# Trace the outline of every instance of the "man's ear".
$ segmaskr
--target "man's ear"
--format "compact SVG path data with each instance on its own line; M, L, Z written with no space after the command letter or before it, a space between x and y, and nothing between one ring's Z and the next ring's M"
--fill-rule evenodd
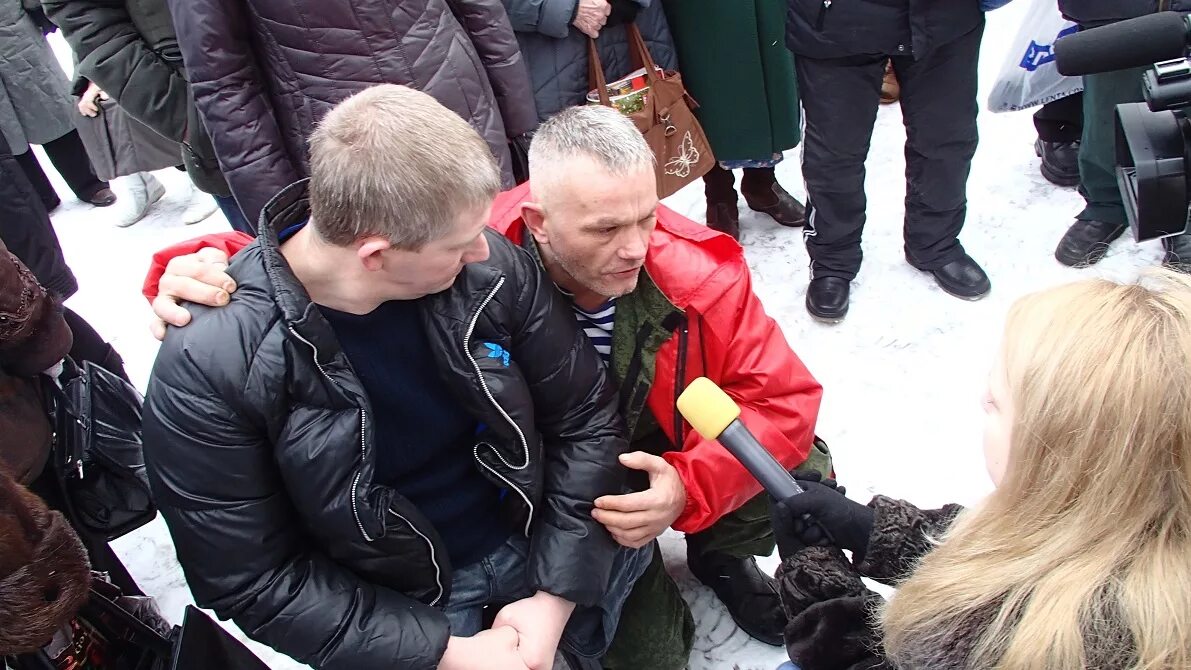
M372 236L363 239L357 242L357 255L364 267L369 271L378 271L383 268L384 260L382 254L392 248L392 244L386 239L380 237Z
M530 202L522 203L522 219L533 236L536 242L540 244L549 244L549 238L545 226L545 215L543 206L538 203Z

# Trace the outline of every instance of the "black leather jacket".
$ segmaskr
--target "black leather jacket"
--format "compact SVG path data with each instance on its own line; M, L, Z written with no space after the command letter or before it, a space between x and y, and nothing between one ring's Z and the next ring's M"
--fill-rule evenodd
M250 636L316 668L378 670L435 668L450 634L445 616L437 608L448 602L452 571L440 539L420 511L390 488L373 484L374 458L370 403L331 329L279 253L276 232L309 215L304 181L281 192L264 210L272 228L236 256L229 270L239 285L231 304L221 309L198 309L189 327L170 331L158 355L145 404L145 443L151 483L197 603L235 621ZM423 320L440 371L465 408L486 427L472 449L476 467L508 492L505 511L530 539L530 585L586 606L597 604L606 588L617 544L590 515L595 497L624 491L624 470L617 459L627 446L614 392L602 366L551 283L541 275L525 252L489 230L490 259L466 266L451 288L421 300ZM486 343L498 344L512 354L510 361L489 357Z

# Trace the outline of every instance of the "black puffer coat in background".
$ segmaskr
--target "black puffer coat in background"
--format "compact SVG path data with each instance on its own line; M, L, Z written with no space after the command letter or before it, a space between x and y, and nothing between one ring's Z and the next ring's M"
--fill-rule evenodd
M513 185L508 140L536 128L537 117L527 73L501 0L168 0L198 108L213 141L225 177L245 216L254 227L265 203L282 188L308 175L307 140L317 122L338 102L362 89L381 83L402 84L427 93L466 120L484 137L502 166L507 186Z
M978 0L788 0L786 44L795 55L818 59L837 58L865 54L882 54L892 56L925 55L933 49L969 33L982 23L983 17Z
M420 512L391 488L373 484L375 448L368 398L329 326L295 277L278 249L276 232L309 216L304 182L283 191L265 210L271 228L235 257L229 270L239 288L226 308L194 310L193 324L170 330L158 356L145 405L146 458L156 500L168 524L196 602L236 621L248 635L314 667L341 670L434 669L447 644L449 627L441 608L450 598L451 571L441 539ZM490 259L466 266L450 289L420 300L423 322L438 368L465 410L488 428L476 438L473 455L477 469L508 493L503 502L516 530L530 536L529 585L590 607L602 600L618 545L591 515L594 498L625 491L624 470L617 457L628 448L614 393L600 361L549 280L543 277L527 254L493 231L487 231ZM488 356L487 342L511 352L511 364ZM597 609L580 607L573 616L598 615Z

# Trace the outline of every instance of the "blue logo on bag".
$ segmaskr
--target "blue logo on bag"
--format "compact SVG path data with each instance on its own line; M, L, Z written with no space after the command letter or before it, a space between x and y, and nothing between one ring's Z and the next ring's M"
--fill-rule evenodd
M1039 67L1053 62L1055 58L1053 44L1040 44L1032 40L1020 63L1020 67L1030 72L1036 71ZM1055 41L1078 31L1078 26L1072 25L1060 32L1056 37Z
M484 345L488 350L487 358L492 358L500 360L505 368L510 365L510 353L499 344L485 342Z

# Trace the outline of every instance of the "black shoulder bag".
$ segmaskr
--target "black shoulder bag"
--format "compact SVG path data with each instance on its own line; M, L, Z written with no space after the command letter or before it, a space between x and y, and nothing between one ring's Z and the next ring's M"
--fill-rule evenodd
M142 398L138 391L120 377L87 360L81 368L66 357L60 377L46 384L55 434L51 459L69 518L77 528L109 541L124 535L152 521L157 512L150 495L142 447Z

